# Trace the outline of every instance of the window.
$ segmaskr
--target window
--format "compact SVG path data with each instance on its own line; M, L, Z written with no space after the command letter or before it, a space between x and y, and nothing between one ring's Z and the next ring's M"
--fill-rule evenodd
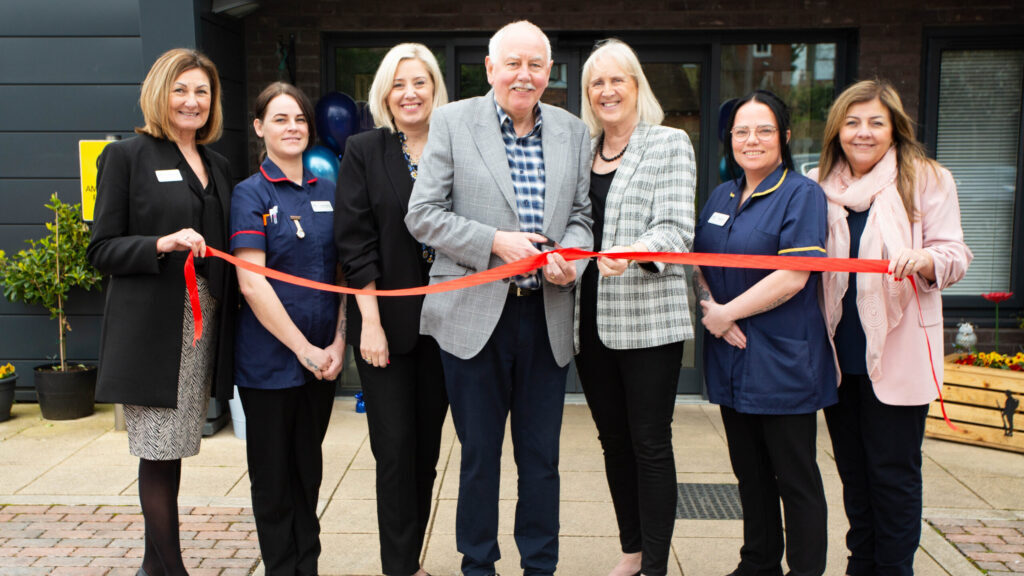
M825 123L830 106L836 95L836 43L787 43L783 44L759 44L723 45L721 53L721 100L741 97L756 89L770 90L783 99L791 108L791 149L796 168L805 174L817 165L821 149Z
M1017 192L1022 86L1024 67L1024 50L953 50L944 52L941 57L938 103L937 141L935 148L936 159L952 172L957 183L965 241L974 253L974 259L964 279L945 292L951 294L979 294L994 291L1011 291L1014 206Z
M978 295L994 291L1012 291L1016 294L1003 309L1011 310L1023 301L1020 288L1024 273L1021 263L1021 240L1024 205L1021 199L1022 136L1024 132L1022 105L1024 98L1024 39L1014 29L1002 34L988 30L981 34L968 30L949 34L940 31L926 35L928 48L923 106L923 140L940 163L950 170L957 184L965 240L975 256L964 279L944 292L948 317L958 313L971 315L970 309L989 307Z

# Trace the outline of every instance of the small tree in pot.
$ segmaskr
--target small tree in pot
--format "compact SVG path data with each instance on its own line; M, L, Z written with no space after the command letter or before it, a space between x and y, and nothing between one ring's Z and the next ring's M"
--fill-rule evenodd
M58 320L59 364L36 367L36 388L43 416L49 419L68 419L81 417L92 413L95 382L95 368L67 362L66 337L71 328L64 310L69 291L77 286L89 290L101 283L102 275L88 263L86 255L90 232L80 216L80 204L64 204L55 192L45 206L55 214L54 221L46 224L49 234L38 240L26 240L31 248L22 250L8 259L0 250L0 274L4 295L8 300L41 305L49 311L52 319Z

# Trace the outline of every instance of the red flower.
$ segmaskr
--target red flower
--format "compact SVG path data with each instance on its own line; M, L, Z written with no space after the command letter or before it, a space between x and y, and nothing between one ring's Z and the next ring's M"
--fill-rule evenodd
M1013 296L1013 292L993 292L989 293L983 294L981 296L988 301L998 304L1007 300Z

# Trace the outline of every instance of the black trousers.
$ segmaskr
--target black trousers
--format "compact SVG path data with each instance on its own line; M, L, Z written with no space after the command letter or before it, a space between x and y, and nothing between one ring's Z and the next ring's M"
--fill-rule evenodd
M781 559L785 551L790 576L820 576L825 572L827 544L827 507L820 472L816 462L816 413L789 415L760 415L740 413L722 405L721 410L732 466L738 481L743 514L744 542L740 552L741 559L735 574L739 576L777 576L782 574ZM785 516L785 538L779 503L781 499Z
M328 426L333 405L336 383L313 380L301 386L277 390L239 388L246 419L247 454L253 509L261 552L268 576L314 575L318 573L318 559L321 549L319 538L320 526L316 509L323 468L321 447Z
M595 324L584 322L580 330L580 353L576 358L576 366L604 453L606 475L617 519L621 546L624 553L642 552L642 572L647 576L662 576L666 574L674 524L677 495L676 476L671 429L678 378L683 350L683 342L636 350L611 350L599 340Z
M846 574L850 576L909 576L913 574L913 560L920 541L922 506L922 446L928 405L914 406L896 406L883 404L876 396L869 378L865 375L844 375L839 390L839 403L825 410L838 470L842 481L845 510L850 526L846 539L849 552Z
M387 576L409 576L420 568L420 556L430 512L432 495L441 440L441 431L448 407L439 347L434 339L428 336L420 336L416 346L408 354L390 354L390 365L384 368L374 368L357 355L356 360L366 404L371 449L376 461L377 508L382 569Z
M524 576L552 576L555 572L558 560L560 478L558 468L561 424L568 367L559 367L554 359L547 331L543 295L521 297L509 296L497 325L481 352L469 359L461 359L442 350L446 382L455 429L462 446L459 493L456 517L456 545L463 558L461 568L464 576L487 576L495 573L495 562L501 557L498 542L498 523L501 458L506 423L511 417L510 428L518 479L514 532Z

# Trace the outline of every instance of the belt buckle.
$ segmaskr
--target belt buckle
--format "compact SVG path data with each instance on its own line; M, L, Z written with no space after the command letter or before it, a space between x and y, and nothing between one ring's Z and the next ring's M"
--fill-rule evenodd
M535 289L531 289L523 288L513 282L510 285L510 293L517 297L522 297L529 296L535 293L536 291Z

